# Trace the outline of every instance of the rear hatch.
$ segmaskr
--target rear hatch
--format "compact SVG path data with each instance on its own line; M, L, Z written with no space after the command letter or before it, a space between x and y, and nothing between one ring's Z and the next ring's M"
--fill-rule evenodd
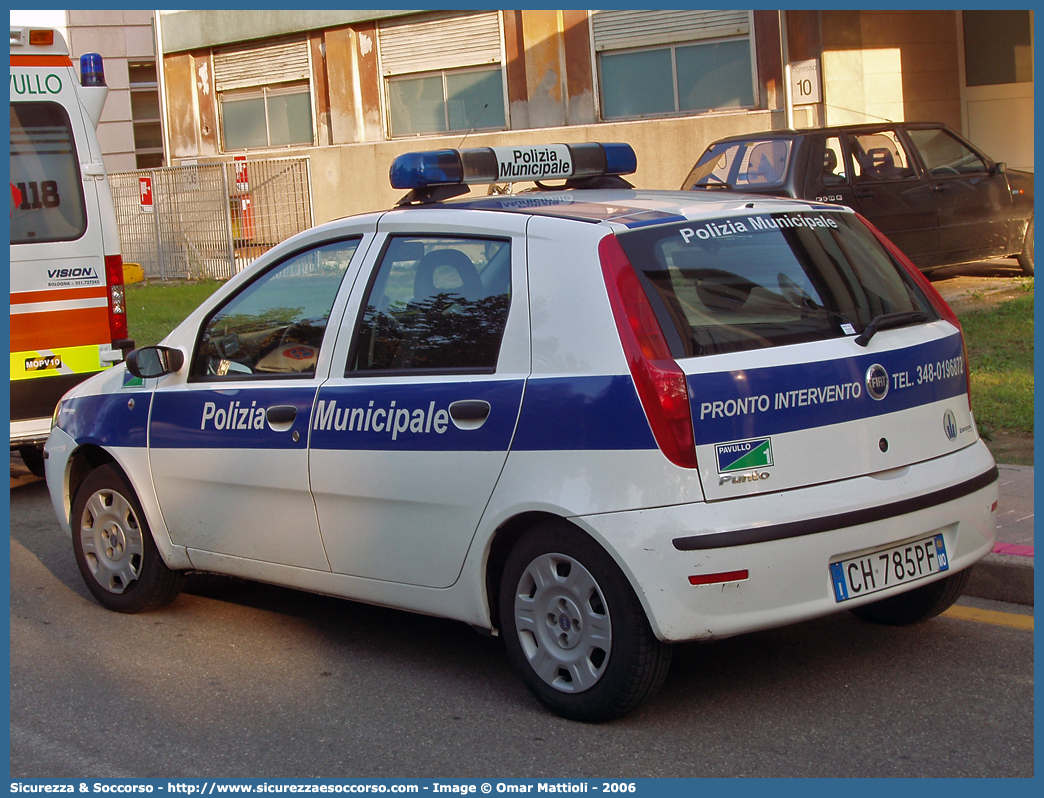
M933 303L915 277L889 254L854 214L830 208L775 212L752 208L710 220L637 229L617 235L621 245L643 284L673 356L686 377L699 472L708 501L797 488L869 474L898 475L911 464L946 455L977 440L967 395L967 375L960 329L943 317L941 300Z

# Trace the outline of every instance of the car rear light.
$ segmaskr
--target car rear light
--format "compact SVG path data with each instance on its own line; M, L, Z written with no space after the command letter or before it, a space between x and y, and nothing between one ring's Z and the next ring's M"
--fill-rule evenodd
M126 339L128 330L122 257L118 255L107 255L105 259L105 263L108 291L109 313L109 322L111 339L114 344L121 339Z
M971 390L970 367L966 341L961 325L955 313L938 291L927 278L898 247L865 218L858 214L860 219L901 266L905 269L913 280L923 292L940 317L953 325L960 333L965 367L965 373L968 404L971 410Z
M599 256L610 302L625 355L640 400L659 448L673 464L686 468L696 468L697 464L691 413L685 374L673 358L651 305L634 269L615 236L609 234L599 242Z

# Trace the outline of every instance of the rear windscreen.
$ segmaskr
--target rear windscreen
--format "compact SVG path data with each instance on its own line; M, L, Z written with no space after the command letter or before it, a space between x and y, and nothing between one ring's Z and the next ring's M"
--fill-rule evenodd
M84 234L87 223L77 154L68 115L59 104L42 103L11 103L10 108L10 185L11 191L10 244L75 240Z
M639 229L620 234L618 239L645 286L675 357L686 357L821 340L858 334L877 316L904 311L924 311L931 320L938 316L909 276L878 243L868 229L852 213L798 212L781 214L745 215L713 220Z
M784 139L756 140L723 142L711 145L700 158L683 183L682 190L688 190L697 187L748 189L780 187L785 181L792 150L792 141Z

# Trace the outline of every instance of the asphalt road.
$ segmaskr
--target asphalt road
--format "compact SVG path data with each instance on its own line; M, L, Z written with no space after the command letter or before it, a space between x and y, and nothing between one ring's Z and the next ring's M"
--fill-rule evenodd
M76 570L69 544L54 519L43 482L27 479L11 488L11 777L341 777L827 777L860 776L1008 777L1033 775L1033 632L1022 629L945 617L911 629L872 626L845 614L793 627L705 644L680 646L663 692L633 715L608 725L581 725L549 715L531 698L508 664L501 644L460 624L219 577L199 577L167 610L128 617L104 610L91 599Z

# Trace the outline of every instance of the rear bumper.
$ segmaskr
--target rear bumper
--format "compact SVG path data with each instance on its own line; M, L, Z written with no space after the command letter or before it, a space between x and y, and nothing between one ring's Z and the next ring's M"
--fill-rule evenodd
M45 417L12 421L10 426L11 434L11 449L27 445L41 445L46 442L51 429L51 415Z
M98 372L83 372L72 374L60 374L30 379L12 380L10 384L11 410L11 422L46 419L48 423L59 400L71 389Z
M991 550L995 539L998 486L995 463L985 445L979 442L951 455L889 472L807 488L722 501L591 516L575 519L614 553L644 605L655 633L663 641L707 639L780 626L840 611L942 578L973 564ZM949 556L950 570L907 585L839 603L835 601L829 564L875 549L928 536L942 533ZM731 580L693 586L688 577L733 574Z

